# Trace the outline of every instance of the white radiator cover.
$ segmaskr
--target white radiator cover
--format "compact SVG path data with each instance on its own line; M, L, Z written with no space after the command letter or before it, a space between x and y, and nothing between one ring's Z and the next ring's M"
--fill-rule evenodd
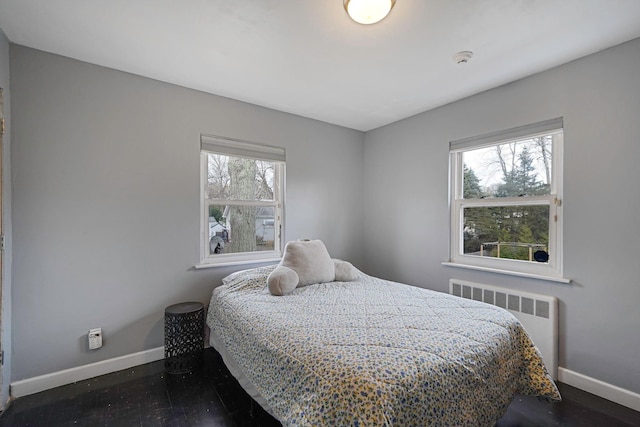
M510 289L502 287L476 283L451 278L449 282L449 293L464 298L480 301L504 308L511 312L522 324L536 346L540 351L547 369L554 380L557 380L558 362L558 302L556 297Z

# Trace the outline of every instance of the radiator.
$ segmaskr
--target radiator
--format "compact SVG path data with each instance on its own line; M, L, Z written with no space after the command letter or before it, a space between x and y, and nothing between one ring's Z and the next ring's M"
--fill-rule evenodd
M558 302L556 297L520 291L496 286L474 283L455 279L451 279L449 283L449 290L450 294L469 299L480 301L504 308L511 312L522 324L536 346L540 351L547 369L555 381L557 377L558 351Z

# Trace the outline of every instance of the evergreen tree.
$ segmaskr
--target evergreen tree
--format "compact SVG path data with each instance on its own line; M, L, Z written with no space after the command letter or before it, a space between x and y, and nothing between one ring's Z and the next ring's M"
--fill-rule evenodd
M483 246L485 256L498 256L497 244L491 245L492 242L500 242L500 258L529 260L529 246L519 246L512 243L525 243L548 244L549 216L549 206L516 205L497 207L480 207L466 208L464 214L464 253L479 253ZM496 185L494 195L482 188L477 174L465 165L463 170L464 174L464 182L463 194L464 198L504 197L521 197L548 194L548 185L538 180L533 156L528 146L524 145L518 153L515 145L511 149L512 156L510 161L503 160L499 151L503 174L502 183Z
M481 251L481 245L485 242L497 241L498 228L494 216L494 208L482 207L466 208L464 214L464 232L463 230L464 253L475 253ZM480 181L475 172L465 165L463 170L464 174L464 181L463 195L465 199L474 198L483 198L487 195L480 185Z
M524 146L522 150L518 155L518 161L512 170L506 172L503 179L505 181L497 188L496 197L518 197L544 194L548 192L548 185L538 180L533 164L534 160L527 146Z
M472 198L481 198L485 196L480 185L480 181L475 172L471 169L465 164L463 168L464 177L463 178L463 198L467 199Z

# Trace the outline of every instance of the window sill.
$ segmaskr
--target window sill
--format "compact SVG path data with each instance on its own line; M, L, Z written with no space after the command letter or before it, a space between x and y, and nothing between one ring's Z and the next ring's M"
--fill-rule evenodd
M203 263L195 264L194 267L196 269L205 269L209 268L222 267L233 266L254 264L263 263L267 263L280 262L281 258L279 257L272 258L268 258L251 260L240 260L224 262L214 263Z
M530 273L519 272L494 268L488 267L484 267L458 263L450 262L442 262L442 266L475 270L493 273L509 275L540 280L557 282L567 284L571 283L572 280L567 278L561 277L556 277Z

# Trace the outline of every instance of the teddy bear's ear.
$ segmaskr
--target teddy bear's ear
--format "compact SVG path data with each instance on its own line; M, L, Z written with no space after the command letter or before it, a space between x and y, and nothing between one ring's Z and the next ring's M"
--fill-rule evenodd
M269 290L273 295L282 296L291 292L295 289L299 282L298 274L293 270L287 267L279 266L268 276L267 282Z
M335 273L335 280L343 282L352 281L356 281L358 278L358 270L349 262L337 259L334 259Z

